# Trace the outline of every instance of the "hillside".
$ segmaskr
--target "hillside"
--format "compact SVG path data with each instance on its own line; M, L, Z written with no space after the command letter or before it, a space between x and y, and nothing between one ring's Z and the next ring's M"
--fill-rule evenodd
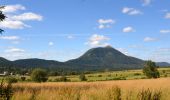
M89 69L95 69L93 70L102 69L110 69L114 70L127 69L131 69L142 68L143 66L144 61L137 58L132 57L124 55L124 54L117 50L109 46L105 47L103 47L93 48L89 50L83 55L80 57L76 59L71 60L66 62L67 64L72 65L81 66L82 68Z

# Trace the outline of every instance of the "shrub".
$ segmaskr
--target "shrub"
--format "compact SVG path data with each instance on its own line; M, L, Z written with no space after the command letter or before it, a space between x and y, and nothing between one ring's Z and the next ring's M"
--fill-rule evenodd
M26 79L26 77L22 76L21 79L21 81L25 81Z
M34 69L31 74L31 77L32 81L39 82L46 82L48 80L47 73L44 69L41 69L37 68L39 69Z
M168 77L168 75L166 74L164 74L164 77Z
M16 78L12 77L7 77L6 80L8 83L17 83L18 81Z
M145 65L143 69L143 73L149 78L159 78L160 76L159 71L157 70L155 62L149 61L148 60L145 64Z
M12 84L10 83L9 83L6 85L4 85L3 79L0 84L0 100L10 100L13 94Z
M102 77L102 75L98 75L98 77Z
M55 77L54 82L67 82L72 80L67 79L67 77L63 75L64 76L61 76L60 78L56 78Z
M111 77L111 74L106 75L109 77Z
M67 77L65 76L61 76L59 80L60 81L66 82L67 81Z
M142 75L139 73L134 73L135 77L136 76Z
M80 80L83 81L87 81L85 74L82 73L79 77Z

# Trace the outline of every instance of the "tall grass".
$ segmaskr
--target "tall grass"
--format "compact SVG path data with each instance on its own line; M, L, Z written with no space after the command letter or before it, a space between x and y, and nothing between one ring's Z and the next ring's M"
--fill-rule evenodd
M142 80L128 80L116 81L96 82L80 82L72 83L74 82L60 83L18 83L14 84L14 90L15 92L12 98L12 100L170 100L170 95L169 97L170 89L170 80L169 78L167 79L154 79L146 80L148 79Z

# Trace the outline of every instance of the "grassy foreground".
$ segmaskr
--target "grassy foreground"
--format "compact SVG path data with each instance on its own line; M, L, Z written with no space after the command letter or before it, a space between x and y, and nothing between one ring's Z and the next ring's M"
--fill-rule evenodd
M161 100L170 100L170 78L161 78L159 79L150 79L130 80L111 81L91 82L69 82L47 83L17 83L12 86L15 88L14 96L13 94L12 100L122 100L144 100L142 99L141 99L141 95L145 95L147 93L145 92L141 92L150 89L151 93L155 92L156 94L157 90L161 95ZM115 96L118 96L122 99L115 99Z

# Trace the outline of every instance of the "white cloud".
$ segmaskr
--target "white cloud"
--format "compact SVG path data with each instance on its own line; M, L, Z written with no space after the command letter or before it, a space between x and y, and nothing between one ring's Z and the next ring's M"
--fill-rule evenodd
M17 36L0 36L0 39L7 40L19 40L21 38Z
M153 1L151 0L142 0L143 2L143 6L151 5L149 4Z
M170 33L170 30L160 30L160 33L165 34Z
M22 53L26 51L23 49L13 47L12 48L8 48L8 49L4 51L7 53Z
M165 17L166 19L170 19L170 13L168 13L170 12L166 13Z
M145 37L144 40L144 42L149 42L156 41L158 39L150 37Z
M23 10L27 9L23 6L19 4L15 4L17 5L6 5L4 9L1 10L5 13L11 13L15 12L19 10Z
M133 27L129 26L124 28L123 29L122 31L126 33L130 32L134 32L135 30L134 31Z
M49 46L53 46L55 44L53 42L49 42L48 44Z
M98 27L99 29L110 28L112 24L114 24L116 21L112 19L99 19L98 22L99 26Z
M69 39L73 39L75 37L71 35L70 35L66 37Z
M2 28L15 29L21 29L31 27L30 25L25 24L24 20L25 21L41 21L43 18L44 17L40 15L32 12L25 12L21 14L17 15L15 15L19 13L13 13L20 10L24 10L27 9L23 6L18 4L19 5L7 5L5 8L4 10L3 8L4 12L8 13L6 14L7 18L5 20L0 23L0 27Z
M20 15L18 15L12 16L12 19L17 20L24 21L35 20L40 21L44 18L42 16L31 12L27 12L29 13L24 13Z
M111 24L115 23L115 21L111 19L99 19L98 22L100 24Z
M143 13L141 11L134 8L125 7L122 9L122 13L130 15L138 15Z
M127 55L129 55L129 53L126 49L122 48L115 48L124 54Z
M26 27L32 27L28 25L27 25L21 21L16 20L12 20L8 19L4 21L3 20L0 24L0 27L4 28L13 29L22 29Z
M94 34L89 38L89 39L87 43L86 44L91 46L92 47L102 46L106 46L110 44L106 42L111 39L107 37L102 35Z

